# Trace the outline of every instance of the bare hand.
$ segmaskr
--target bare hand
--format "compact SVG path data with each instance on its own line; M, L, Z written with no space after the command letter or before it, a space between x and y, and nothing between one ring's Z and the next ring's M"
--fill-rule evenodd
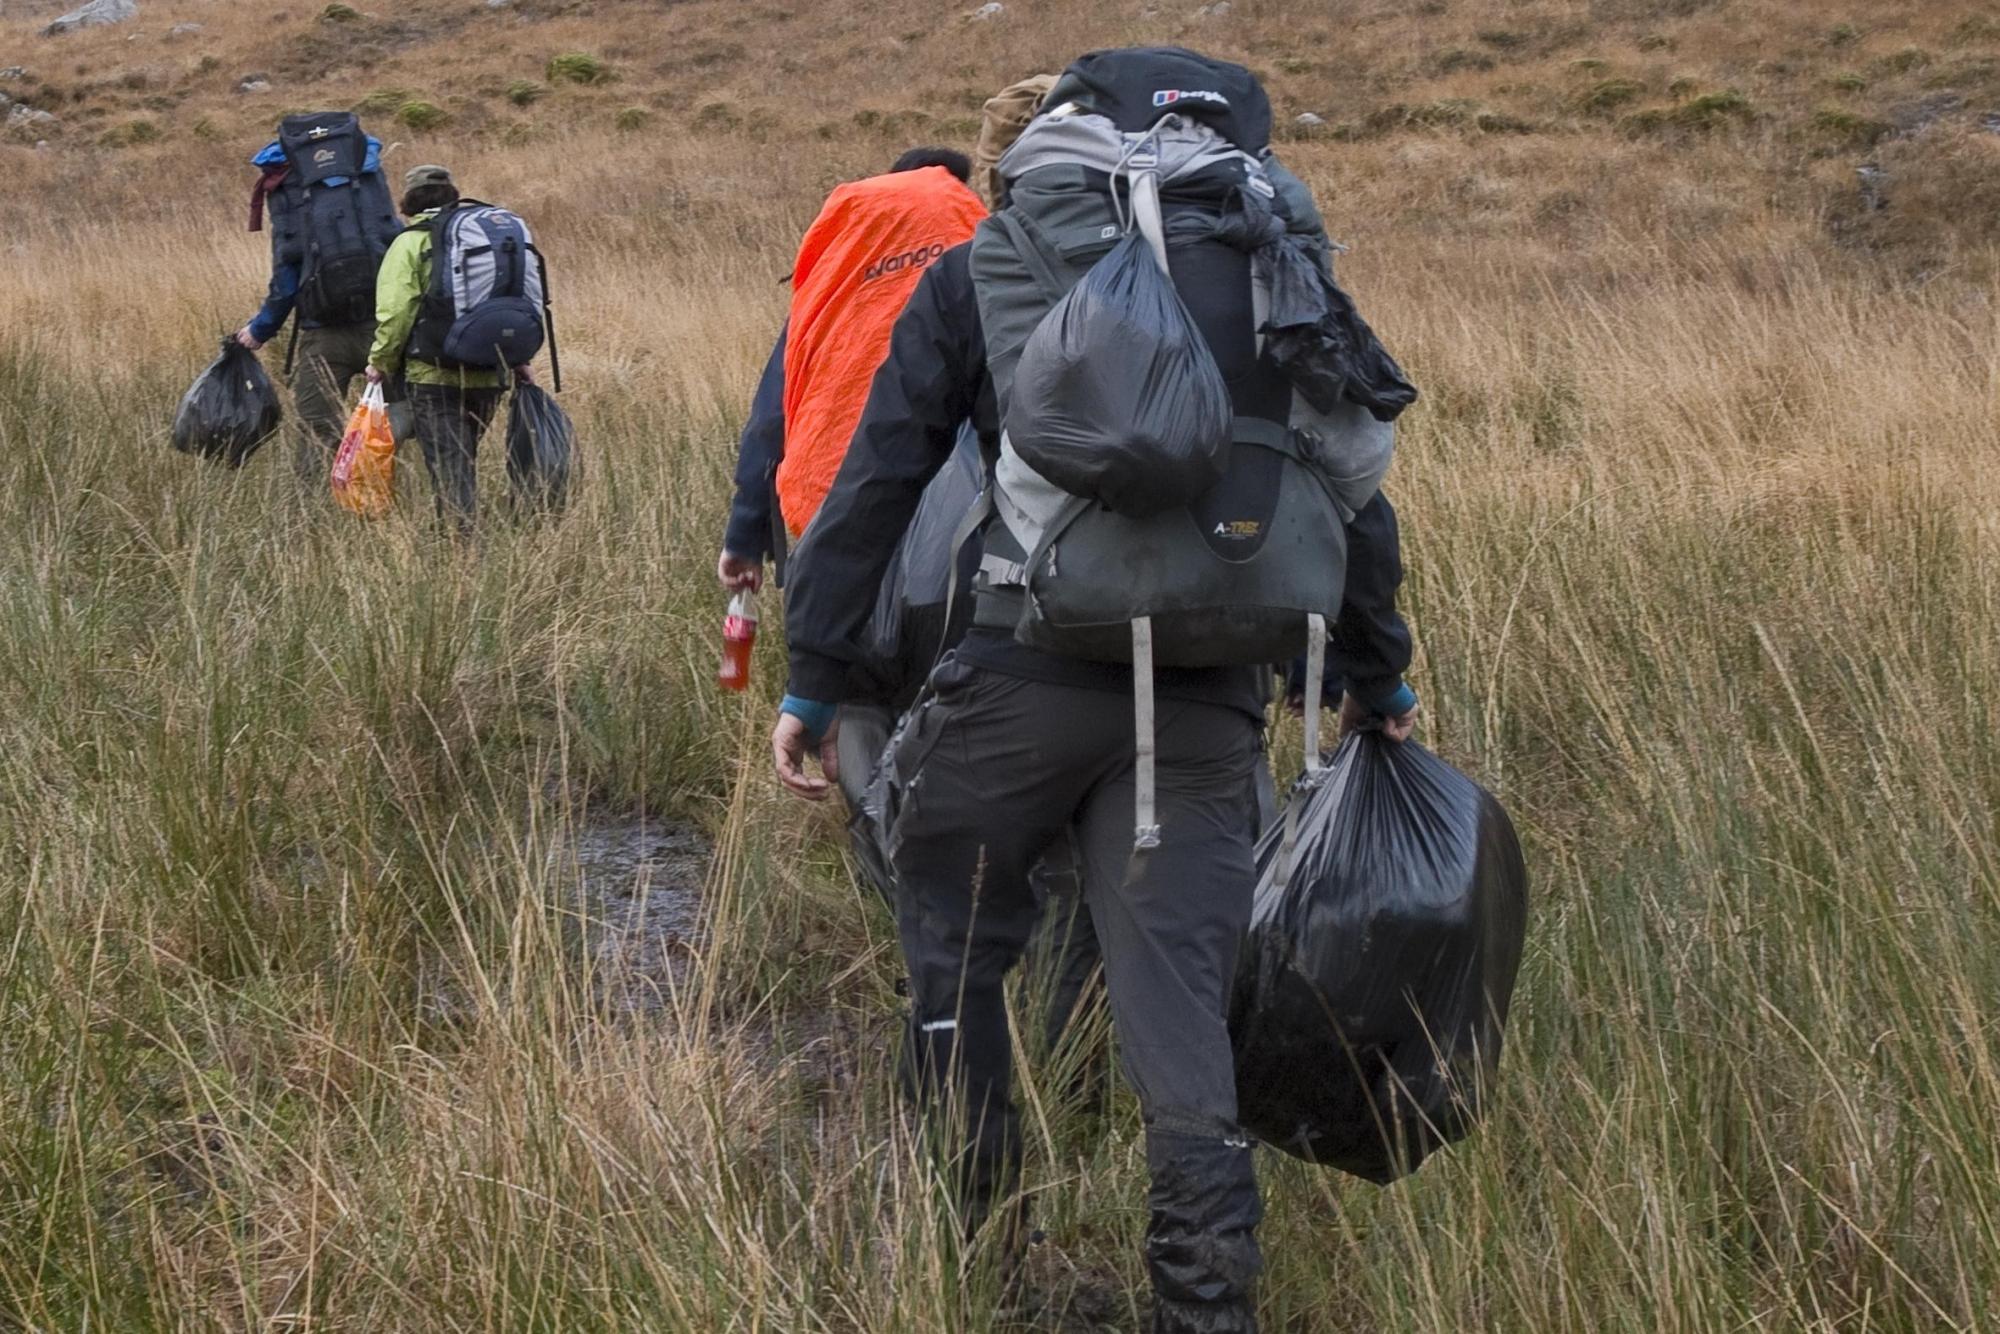
M818 743L817 750L824 777L813 777L806 769L808 753L812 748L805 724L795 715L781 713L772 736L772 744L776 772L780 782L795 795L813 801L825 800L838 778L837 744L838 720Z
M255 337L251 332L250 328L247 324L234 335L234 341L244 348L253 352L257 351L263 346L263 342Z
M716 576L724 589L733 592L747 589L752 592L761 591L764 575L762 561L739 556L724 549L719 556Z
M535 383L532 367L527 365L513 367L513 374L517 382L521 384L531 384Z
M1388 739L1397 743L1405 741L1413 734L1419 707L1415 706L1401 715L1391 716L1377 715L1351 694L1343 696L1339 719L1339 735L1344 738L1353 731L1370 729L1377 730Z
M372 364L365 369L365 378L370 385L377 385L382 384L386 377L385 372Z

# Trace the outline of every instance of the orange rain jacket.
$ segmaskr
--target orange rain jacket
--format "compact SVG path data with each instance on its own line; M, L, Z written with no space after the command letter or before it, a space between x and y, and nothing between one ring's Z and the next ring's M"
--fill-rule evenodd
M892 329L925 269L946 251L970 239L986 210L977 195L941 166L851 181L833 191L801 243L795 267L784 371L784 453L775 478L785 527L795 539L802 533L832 486L866 402L873 377L889 351Z

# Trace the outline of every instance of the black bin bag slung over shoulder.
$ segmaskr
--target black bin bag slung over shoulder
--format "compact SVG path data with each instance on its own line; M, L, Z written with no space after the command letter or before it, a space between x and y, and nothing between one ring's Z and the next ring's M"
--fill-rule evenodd
M970 623L972 599L968 592L980 555L979 535L960 532L978 503L986 478L978 433L969 422L962 426L951 458L926 487L915 514L899 542L884 575L873 615L861 637L850 688L856 697L902 710L909 706L946 649L956 644ZM808 553L809 533L798 549L801 555Z
M230 337L223 338L220 355L200 375L182 398L173 423L171 441L176 450L214 460L233 468L240 467L276 430L283 414L277 392L257 357Z
M1364 732L1348 738L1330 765L1295 794L1296 818L1268 832L1258 848L1259 879L1248 938L1240 953L1230 1018L1242 1125L1283 1152L1382 1184L1413 1171L1431 1152L1463 1137L1479 1117L1481 1096L1498 1065L1503 1027L1524 944L1528 877L1513 825L1493 795L1422 747ZM1286 824L1297 838L1287 857Z

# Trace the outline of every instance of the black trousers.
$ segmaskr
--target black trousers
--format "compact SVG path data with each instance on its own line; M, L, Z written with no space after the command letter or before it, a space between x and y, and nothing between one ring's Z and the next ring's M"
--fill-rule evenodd
M1254 881L1252 772L1261 750L1258 722L1220 705L1162 700L1157 714L1159 848L1134 863L1135 730L1129 696L1016 678L949 659L933 677L933 692L891 758L905 792L890 842L900 884L899 930L914 993L913 1060L920 1089L955 1144L968 1213L975 1224L1013 1189L1021 1156L1003 981L1028 944L1038 916L1030 869L1072 829L1086 900L1100 945L1123 1071L1140 1099L1146 1123L1151 1212L1146 1251L1157 1297L1155 1330L1234 1334L1255 1329L1249 1292L1261 1264L1253 1233L1262 1215L1249 1145L1238 1127L1226 1008L1236 950L1248 920Z
M1065 836L1050 848L1032 874L1031 883L1042 912L1025 963L1031 977L1030 1004L1040 1024L1044 1055L1057 1056L1098 979L1101 954L1084 900L1073 839ZM871 827L860 815L873 776L899 721L896 712L887 705L850 702L842 707L839 735L840 788L855 816L850 827L851 843L867 877L895 908L890 868L876 866L881 856ZM1088 1102L1100 1102L1106 1070L1087 1054L1073 1053L1072 1088Z

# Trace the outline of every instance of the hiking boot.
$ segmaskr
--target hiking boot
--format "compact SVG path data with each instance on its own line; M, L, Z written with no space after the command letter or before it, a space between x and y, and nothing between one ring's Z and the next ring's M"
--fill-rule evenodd
M1256 1321L1250 1293L1262 1262L1253 1232L1262 1215L1249 1144L1239 1133L1214 1134L1210 1127L1160 1116L1147 1129L1147 1153L1151 1174L1151 1219L1145 1248L1156 1300L1153 1334L1255 1334Z

